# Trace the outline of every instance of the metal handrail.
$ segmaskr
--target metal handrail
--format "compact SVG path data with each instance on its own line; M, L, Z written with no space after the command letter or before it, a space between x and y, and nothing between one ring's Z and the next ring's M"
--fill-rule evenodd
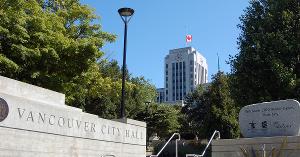
M178 133L174 133L165 144L162 148L157 154L158 155L150 155L150 157L158 157L163 150L164 150L167 145L172 139L173 137L177 135L178 137L179 138L175 140L176 146L175 145L176 153L176 157L178 157L178 142L180 139L180 134Z
M186 157L192 157L190 156L197 157L203 157L205 155L207 148L208 148L212 141L216 134L217 136L216 140L217 139L220 139L220 132L216 130L215 130L208 143L201 155L195 154L186 154Z
M115 155L104 155L100 157L110 157L108 156L112 157L115 157Z

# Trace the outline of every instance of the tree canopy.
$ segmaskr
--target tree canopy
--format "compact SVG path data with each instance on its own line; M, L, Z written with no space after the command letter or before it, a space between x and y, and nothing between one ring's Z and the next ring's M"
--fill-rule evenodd
M60 1L50 0L46 1L28 0L17 0L11 1L1 0L0 4L1 8L0 15L0 75L6 76L12 78L54 90L59 92L63 92L64 84L70 82L73 78L81 75L89 70L95 64L97 59L104 54L100 50L104 43L114 41L115 36L102 31L100 25L93 22L97 17L89 7L85 5L81 5L78 0L68 0Z
M300 100L300 43L300 0L255 0L250 2L250 6L245 10L245 14L240 17L241 23L238 27L241 29L241 33L238 39L238 43L240 52L236 56L232 57L230 63L232 67L232 80L235 99L240 106L243 106L259 102L283 99L294 98Z
M155 133L157 133L158 136L162 138L168 138L171 134L179 131L180 125L181 125L179 120L180 114L180 110L176 106L168 104L160 104L152 103L147 106L143 112L139 112L135 118L138 120L145 121L147 124L147 139Z
M233 138L239 136L238 120L238 108L232 98L230 90L229 81L229 77L222 72L218 72L217 74L213 76L212 81L207 91L203 91L202 87L200 87L187 96L186 102L186 106L182 108L182 112L187 116L189 130L183 129L182 130L195 134L202 138L206 138L210 137L215 130L219 130L223 138Z

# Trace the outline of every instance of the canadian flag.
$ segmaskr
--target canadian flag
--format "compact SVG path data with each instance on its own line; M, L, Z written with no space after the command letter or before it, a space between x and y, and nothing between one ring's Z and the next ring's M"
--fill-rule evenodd
M186 35L186 42L191 42L192 40L192 35Z

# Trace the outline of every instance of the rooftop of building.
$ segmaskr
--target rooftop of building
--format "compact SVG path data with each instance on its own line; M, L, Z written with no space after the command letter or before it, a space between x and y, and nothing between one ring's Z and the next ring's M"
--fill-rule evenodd
M168 53L165 57L165 59L168 59L171 54L184 53L188 52L188 54L192 54L191 53L197 54L196 53L201 56L201 57L206 63L206 58L198 51L193 47L189 46L189 47L178 48L169 50L169 55Z
M169 50L170 54L173 53L178 53L178 51L185 51L190 50L191 52L196 50L196 49L190 46L188 47L178 48Z
M164 90L164 88L156 88L157 91Z

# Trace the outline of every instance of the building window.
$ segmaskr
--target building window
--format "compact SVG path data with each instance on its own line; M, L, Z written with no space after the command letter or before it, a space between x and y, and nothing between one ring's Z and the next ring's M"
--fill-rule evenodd
M190 65L193 65L193 61L190 61Z
M168 83L166 83L166 88L168 88Z
M173 91L172 100L175 101L175 93Z
M166 64L166 68L168 68L168 64Z
M168 97L166 97L166 101L168 101Z
M168 77L166 77L166 81L168 81Z
M168 94L168 90L166 90L166 96Z
M166 75L168 75L168 71L166 69Z

